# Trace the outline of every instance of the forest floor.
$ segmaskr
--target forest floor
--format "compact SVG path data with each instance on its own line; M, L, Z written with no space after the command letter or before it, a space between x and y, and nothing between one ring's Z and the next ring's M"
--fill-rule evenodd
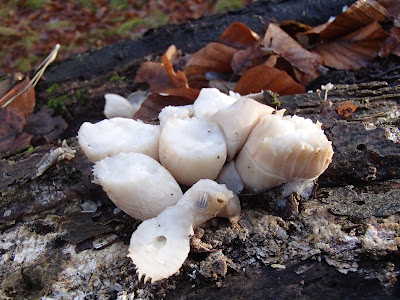
M45 0L4 0L0 4L0 76L12 72L25 72L31 69L48 55L57 43L62 46L57 59L61 61L72 54L83 53L89 49L102 47L123 39L138 39L149 29L154 28L167 24L180 24L192 19L196 19L202 16L226 11L242 7L253 2L253 0L191 0L187 1L175 0L158 1L154 0L147 1L101 0L85 0L67 1Z

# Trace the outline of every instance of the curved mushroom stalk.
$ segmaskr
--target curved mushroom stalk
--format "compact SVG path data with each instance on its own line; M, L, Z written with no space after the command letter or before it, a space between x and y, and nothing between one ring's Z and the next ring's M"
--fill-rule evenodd
M220 209L235 195L224 186L210 180L205 179L199 181L186 192L176 205L167 208L156 217L143 222L132 235L128 255L136 266L139 280L145 275L145 282L150 279L154 282L169 277L178 271L187 257L190 250L190 237L193 233L193 229L215 216Z

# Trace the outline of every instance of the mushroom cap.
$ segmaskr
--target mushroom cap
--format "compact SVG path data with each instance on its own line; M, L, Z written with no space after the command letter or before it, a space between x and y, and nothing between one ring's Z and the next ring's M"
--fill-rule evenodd
M258 102L256 100L248 98L241 98L229 106L220 110L210 117L211 120L217 123L225 134L227 146L228 160L232 160L237 153L238 153L245 143L250 133L257 124L262 116L268 114L275 112L275 109L271 107ZM280 112L283 116L284 109Z
M178 271L187 257L190 250L190 241L189 236L193 233L193 229L190 223L183 223L178 220L186 220L182 211L175 209L175 205L164 210L161 214L154 218L145 221L141 223L132 235L130 243L128 255L136 266L140 281L143 274L145 277L145 283L149 278L153 282L169 277Z
M310 119L306 119L296 116L291 117L289 116L283 117L276 115L265 115L252 132L238 156L236 162L236 167L246 186L254 190L258 190L272 187L288 181L294 178L305 178L310 179L318 177L328 166L331 161L333 155L333 151L331 143L327 138L321 128L321 122L313 123ZM255 173L259 174L261 178L255 179ZM272 177L268 181L267 177ZM284 180L282 183L278 179ZM254 179L257 183L252 182ZM263 185L261 181L265 181Z
M104 115L108 118L120 117L127 118L132 118L134 114L137 110L130 102L129 100L119 95L109 93L104 95L105 99Z
M183 194L177 182L167 170L156 161L148 156L140 153L123 153L104 159L96 163L92 170L95 177L95 182L101 185L109 197L115 204L129 215L137 219L142 220L148 219L156 216L167 207L176 204Z
M158 148L160 129L158 125L152 125L130 119L115 117L117 118L107 119L94 124L87 122L82 124L78 132L78 139L79 143L87 157L93 162L115 155L119 153L137 152L145 154L157 160L158 160Z
M220 110L227 107L237 101L236 97L229 96L221 92L215 88L203 88L200 92L198 97L195 101L193 105L194 113L194 117L201 119L205 119L211 116Z
M178 182L187 185L192 185L200 179L215 179L220 171L226 159L226 144L224 136L217 124L204 120L200 120L196 118L188 119L171 119L166 123L161 132L159 146L159 153L161 164L168 169Z
M162 109L158 117L160 122L160 126L162 127L166 124L168 120L173 119L185 119L189 118L193 116L193 105L187 105L183 106L167 106Z

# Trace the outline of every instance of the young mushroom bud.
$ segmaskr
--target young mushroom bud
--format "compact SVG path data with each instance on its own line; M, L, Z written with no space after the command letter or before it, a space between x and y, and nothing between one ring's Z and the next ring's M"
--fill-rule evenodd
M325 135L319 122L315 124L311 120L296 116L291 117L289 116L284 117L274 114L264 116L258 125L254 128L244 146L236 159L236 167L239 174L243 180L246 187L256 192L282 184L296 178L307 179L317 178L320 174L324 172L330 163L333 155L332 145Z
M140 220L145 220L156 216L167 207L176 204L182 196L182 192L178 184L169 172L156 161L148 156L140 153L122 153L112 157L103 159L95 164L93 171L95 178L94 182L100 184L111 200L120 208L129 215Z
M193 105L187 105L183 106L167 106L162 109L158 117L160 122L160 126L162 127L171 119L184 119L191 118L193 115Z
M116 117L117 118L107 119L94 124L87 122L82 124L78 132L78 139L79 143L87 157L93 162L115 155L119 153L137 152L145 154L157 160L158 160L158 147L160 131L159 126L147 124L131 119Z
M217 124L205 120L201 120L194 118L188 119L170 119L164 126L161 132L159 146L159 154L161 164L168 169L177 181L182 184L191 185L201 179L215 179L223 166L227 156L226 144L224 136Z
M226 185L220 185L211 180L200 180L189 189L183 196L176 205L168 207L156 217L145 221L139 225L137 229L132 235L128 255L136 266L139 277L139 281L144 274L145 276L145 283L149 278L153 282L169 277L178 271L187 257L190 250L190 235L193 235L193 229L216 215L218 211L235 195L224 186Z

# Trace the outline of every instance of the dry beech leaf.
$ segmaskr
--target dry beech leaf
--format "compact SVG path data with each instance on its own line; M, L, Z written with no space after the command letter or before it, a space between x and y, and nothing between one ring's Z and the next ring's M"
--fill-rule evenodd
M176 91L177 96L173 95L172 94L172 90L169 90L171 93L170 95L153 93L147 97L147 98L142 104L141 108L134 114L133 119L137 120L141 120L147 122L152 122L157 121L158 115L162 108L170 105L175 106L180 106L185 105L192 104L197 97L193 99L194 89L190 89L191 91L185 91L189 93L190 98L183 96Z
M175 46L171 45L166 52L162 57L162 63L150 62L144 63L138 71L135 78L135 82L146 82L150 87L150 91L158 93L162 92L170 88L188 87L188 81L185 75L182 71L175 72L173 67L173 63L179 54L179 52Z
M267 31L263 39L263 44L264 48L272 49L274 52L282 57L286 60L290 62L292 66L297 68L300 71L308 75L307 82L301 82L304 84L311 80L319 76L319 72L317 71L317 67L323 64L323 60L319 55L312 53L305 49L285 32L280 28L278 24L271 23L268 27Z
M385 22L389 21L388 17L388 13L384 6L383 6L374 0L359 0L348 8L345 12L337 16L332 22L323 24L315 27L312 29L306 32L306 34L319 34L319 38L324 41L331 40L344 36L357 30L364 26L376 21L381 22Z
M24 129L27 133L32 134L36 136L41 136L45 137L50 140L57 140L61 134L68 126L64 119L59 115L53 117L54 111L47 107L41 107L41 109L30 116L27 120Z
M327 66L342 70L356 70L367 65L372 59L376 57L383 43L389 36L382 28L378 22L374 22L345 37L330 43L322 44L318 45L314 50L314 52L320 55L324 60Z
M226 45L239 49L245 49L250 46L260 38L258 34L253 31L244 24L239 22L235 22L230 25L219 37L218 41Z
M18 134L22 133L24 125L25 125L26 121L24 114L19 110L13 107L7 107L0 109L0 152L10 151L14 141Z
M175 72L173 65L174 60L178 57L179 53L179 52L175 46L176 45L171 45L167 50L165 54L162 57L162 64L165 69L166 70L170 80L176 88L188 88L188 81L185 74L181 71Z
M235 90L238 94L244 95L252 93L256 93L261 91L270 90L279 94L282 95L296 94L305 92L305 89L299 84L294 81L286 72L273 68L264 65L260 65L250 69L246 71L237 84Z
M344 118L348 118L357 108L353 101L349 100L351 101L346 101L339 104L337 108L337 110L338 114L343 116Z
M281 29L283 30L292 37L295 38L296 34L300 33L301 32L305 32L312 29L312 26L298 22L294 20L290 20L288 21L283 21L279 23Z
M400 1L396 0L378 0L378 1L381 5L385 7L389 15L390 16L394 18L398 18L400 14Z
M384 57L386 57L391 54L395 55L400 56L400 28L396 27L392 27L390 32L391 36L387 39L386 40L382 46L382 47L379 52L379 56Z
M237 49L220 43L211 42L205 46L205 47L193 54L191 58L188 62L185 67L184 72L189 81L189 87L199 88L206 87L208 82L205 76L206 73L210 71L215 71L221 73L227 73L232 72L231 63L232 58Z
M34 87L31 84L26 91L25 91L11 102L7 107L12 107L16 109L24 114L25 118L29 117L32 113L35 107L36 99ZM0 100L0 107L6 103L10 99L25 89L25 87L30 83L30 79L27 75L26 78L11 88Z
M250 68L254 67L262 63L265 59L264 55L261 49L262 40L258 40L250 47L246 49L237 51L232 57L231 66L234 74L243 75L244 72Z
M149 86L149 90L153 92L161 92L169 88L175 87L173 83L172 83L168 74L164 67L160 63L154 62L145 62L140 68L137 73L134 81L139 83L146 82Z

